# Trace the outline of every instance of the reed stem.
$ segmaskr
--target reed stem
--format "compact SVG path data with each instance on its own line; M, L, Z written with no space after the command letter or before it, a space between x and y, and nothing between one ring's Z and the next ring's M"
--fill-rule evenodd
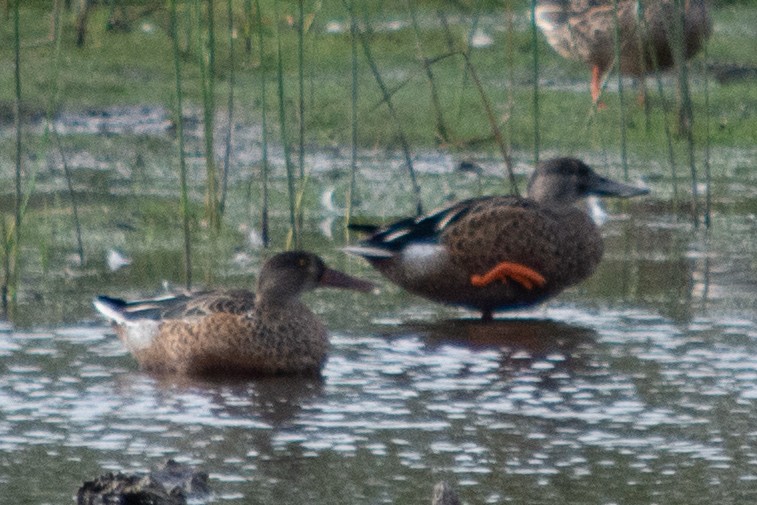
M219 206L222 217L225 211L228 185L228 177L230 165L230 160L232 148L232 144L234 108L235 68L235 45L232 0L227 0L228 33L229 55L229 65L227 113L227 129L226 131L221 194Z
M258 29L258 47L260 63L261 67L259 73L259 81L261 97L261 121L262 165L262 193L261 216L261 235L264 247L268 247L269 243L269 214L268 210L269 200L269 179L268 146L267 119L267 100L266 79L265 74L262 70L262 64L264 56L264 41L262 25L262 17L260 4L259 0L255 0L255 8L256 22Z
M673 52L678 72L678 81L681 104L679 114L679 133L684 135L686 139L689 165L691 176L691 189L692 193L691 210L694 226L699 227L698 193L695 142L693 132L693 110L689 85L688 66L685 56L684 38L685 20L685 0L675 0L676 15L673 24Z
M344 225L345 233L348 236L349 224L355 202L358 147L358 74L358 61L357 32L358 28L357 19L354 12L354 4L355 0L350 0L350 32L351 66L351 118L350 122L351 130L351 150L350 173L350 180L346 200L346 208Z
M298 0L297 58L298 68L298 165L299 174L298 183L300 197L298 200L296 208L297 226L298 230L301 230L303 225L304 211L301 204L301 195L304 190L305 174L305 98L304 37L305 27L304 0Z
M539 93L539 67L538 34L538 28L536 24L536 6L537 0L531 0L531 10L530 14L531 20L531 30L533 54L532 63L533 86L532 99L532 106L534 122L534 165L538 164L540 152L540 116Z
M444 118L438 92L433 73L430 60L425 56L421 42L422 38L418 21L416 5L415 0L406 0L406 6L410 13L414 32L417 56L422 66L429 84L429 88L431 100L431 104L435 117L435 136L437 140L446 143L450 142L450 138Z
M618 81L618 88L620 119L621 161L624 176L624 180L628 180L627 144L626 119L626 112L623 79L621 65L621 41L618 0L613 0L613 20L614 24L613 37L616 73Z
M202 18L200 4L201 0L195 0L198 28L198 39L197 44L198 48L201 85L201 91L203 102L203 118L206 173L206 217L211 230L218 230L221 224L219 202L218 177L214 151L214 131L215 109L214 87L215 73L214 68L215 52L214 33L214 19L213 0L206 0L206 13L207 35L203 41Z
M703 72L704 76L704 98L705 120L705 133L704 156L704 162L706 193L705 202L704 223L706 228L710 228L711 224L711 212L712 202L710 152L711 148L710 127L710 112L709 89L709 80L706 72ZM705 64L708 60L708 45L705 39L703 46L703 56Z
M77 243L77 252L79 259L79 266L83 267L85 263L85 257L78 210L78 204L73 187L72 177L61 141L55 125L55 112L58 106L59 94L59 84L61 56L61 26L60 17L63 5L62 0L55 0L53 8L50 38L54 46L53 72L51 82L51 91L46 114L47 122L50 134L53 138L60 155L72 207L74 229Z
M10 248L6 248L6 278L7 292L3 292L4 296L10 295L12 301L16 300L17 291L18 267L17 263L19 247L21 239L22 199L21 183L22 169L22 137L21 114L21 76L20 37L20 22L19 5L21 0L15 0L13 4L14 70L14 96L15 160L15 187L13 236Z
M284 72L283 69L283 55L281 31L279 26L280 16L279 0L274 0L275 12L276 35L277 45L277 82L279 119L280 133L284 154L287 179L290 221L290 233L287 248L293 247L299 250L300 244L299 230L297 226L296 211L296 203L297 197L294 176L294 168L292 163L287 128L285 101Z
M405 135L402 126L400 118L395 109L388 89L379 71L371 51L370 45L365 34L361 30L357 29L357 34L367 61L385 102L388 110L394 122L411 181L413 193L415 198L416 215L421 216L423 212L420 187L418 183L413 164L409 144ZM353 5L345 0L341 1L352 17L354 12ZM367 18L365 22L368 27Z
M470 76L479 94L483 106L493 135L504 161L510 185L511 193L519 196L519 192L512 165L512 160L506 140L500 128L493 108L486 92L475 68L471 61L469 51L464 49L463 51L457 51L463 58L467 72ZM439 14L442 24L447 35L448 44L452 44L452 38L446 16L440 12ZM450 51L455 51L454 46L450 46Z
M184 143L183 98L181 71L181 56L178 37L178 24L176 0L170 0L170 17L175 79L176 103L175 119L177 140L177 150L179 165L180 193L180 208L182 216L182 223L184 243L185 285L187 289L191 289L192 285L191 231L190 226L188 192Z

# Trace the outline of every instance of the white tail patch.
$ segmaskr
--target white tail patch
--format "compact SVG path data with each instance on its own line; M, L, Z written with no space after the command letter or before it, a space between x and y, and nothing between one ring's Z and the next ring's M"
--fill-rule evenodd
M423 277L437 273L446 263L448 254L444 246L434 243L420 243L416 244L411 244L404 248L402 254L402 263L405 271L408 276L417 277Z
M122 311L120 310L121 308L108 303L104 299L96 298L93 302L96 309L103 315L110 320L116 322L114 323L123 324L127 322L127 319Z
M378 247L364 246L348 246L341 249L350 254L351 254L367 258L380 259L389 259L395 257L396 253L392 251Z

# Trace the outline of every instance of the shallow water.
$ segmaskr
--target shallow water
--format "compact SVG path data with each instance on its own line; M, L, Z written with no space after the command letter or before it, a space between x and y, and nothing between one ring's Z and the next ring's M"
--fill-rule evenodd
M658 213L652 199L616 214L604 227L608 252L597 275L545 306L488 325L475 321L475 314L439 307L386 286L381 297L329 292L308 295L308 302L332 328L333 349L321 379L276 378L229 382L173 379L142 374L107 326L90 313L77 324L20 328L6 322L0 334L0 494L15 503L70 503L79 483L109 470L146 471L171 457L206 469L218 503L428 503L433 482L448 479L467 503L576 503L671 504L754 503L757 499L757 343L754 214L717 216L713 233L706 234ZM329 261L382 282L358 261L347 261L331 251ZM73 303L86 305L89 292Z
M102 232L134 256L134 264L114 273L95 260L86 270L38 266L30 255L25 264L34 285L22 287L15 317L0 327L0 503L70 504L80 483L108 471L147 472L170 457L208 470L215 503L429 503L433 482L448 479L467 503L713 504L757 502L757 279L756 268L757 197L751 167L755 150L713 152L716 175L713 227L709 233L672 214L663 182L656 182L651 197L611 207L604 228L606 256L594 276L542 307L510 314L491 324L477 322L473 313L431 304L388 285L363 263L340 254L342 221L335 185L344 186L349 157L343 152L312 152L308 161L321 202L308 211L306 244L337 267L381 284L381 296L325 291L307 295L307 302L326 322L332 333L332 350L321 379L279 378L214 382L154 376L141 372L107 325L96 318L89 301L94 293L152 294L158 286L157 265L174 268L158 275L178 277L179 249L152 238L153 248L139 249L149 230L130 227L131 216L113 216L118 223ZM380 219L412 206L405 178L386 174L403 174L400 159L361 152L361 211ZM126 109L92 117L69 117L58 129L79 134L105 133L165 136L165 113ZM476 194L476 176L452 173L452 158L428 152L416 158L426 201L435 203ZM125 183L141 175L106 149L98 151L71 154L72 168L107 172L106 193L112 205L136 191ZM245 284L265 253L248 239L235 258L220 259L214 283ZM136 188L158 196L175 193L174 179L166 178ZM234 157L242 167L257 156L252 131ZM40 174L39 192L56 191L62 184L61 174ZM485 157L479 160L486 175L498 172L498 163ZM632 176L649 175L649 166L632 166ZM121 122L121 115L144 116L142 123ZM162 162L148 159L144 170L152 173ZM274 225L284 227L285 213L274 214Z

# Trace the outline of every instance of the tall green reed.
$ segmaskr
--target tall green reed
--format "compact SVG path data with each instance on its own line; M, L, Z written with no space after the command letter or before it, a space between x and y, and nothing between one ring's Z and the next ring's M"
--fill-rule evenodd
M532 41L532 71L533 79L532 102L532 111L534 122L534 150L533 154L534 160L534 164L538 164L540 149L540 118L539 95L539 62L538 39L538 28L536 24L536 6L537 0L531 0L530 13L530 17Z
M396 132L399 139L409 176L411 181L413 194L415 199L415 211L417 215L423 214L423 208L420 189L413 165L410 147L403 129L401 121L392 101L390 92L383 79L373 56L368 38L364 32L358 28L357 33L364 55L382 95L385 104L394 123ZM351 17L354 15L354 6L346 0L341 0ZM363 21L369 31L370 29L370 24L365 16Z
M221 195L219 205L221 215L223 215L225 210L228 185L228 179L230 164L230 159L232 148L232 141L234 118L234 99L235 77L235 48L234 21L232 4L233 0L227 0L227 14L228 22L227 29L229 53L228 88L227 111L227 127L226 131L223 164Z
M293 246L296 250L300 248L300 231L297 225L296 210L296 203L297 197L295 185L295 180L294 167L292 163L288 136L286 114L286 100L284 78L282 39L280 23L281 21L279 0L274 0L275 20L274 19L277 45L277 90L278 94L279 126L282 145L284 153L287 182L289 204L290 226L289 234L287 240L287 249Z
M261 235L263 244L267 247L269 243L269 173L268 150L267 113L267 101L266 78L262 69L262 65L264 57L264 40L261 9L259 0L255 0L255 19L258 29L258 54L260 61L259 81L261 101L261 147L262 151L261 170L262 181L261 224ZM252 15L252 10L250 10L250 15Z
M296 204L296 209L297 229L301 230L303 226L304 210L302 201L305 188L305 69L304 65L305 57L305 44L304 44L306 28L305 23L305 15L304 0L298 0L297 41L297 69L298 91L298 185Z
M426 78L428 82L432 108L435 116L435 135L438 140L445 143L450 142L450 135L446 124L432 67L432 62L427 57L424 52L422 42L422 37L418 20L416 5L413 0L406 0L406 6L410 13L414 33L417 57L423 68Z
M478 93L493 136L504 162L506 170L506 174L509 180L510 188L512 194L518 195L519 191L513 168L512 158L508 142L503 134L490 100L476 69L470 57L470 46L462 50L457 50L453 45L449 51L458 53L463 59L467 71ZM448 44L452 43L452 37L446 15L440 12L439 14L444 29L447 34L447 38Z
M350 0L350 54L351 74L350 115L351 143L350 174L349 185L347 190L344 226L345 236L346 241L349 237L349 224L356 199L357 171L358 143L358 134L359 130L358 115L358 100L359 96L358 89L358 42L357 38L358 22L354 12L354 4L355 0Z
M628 180L627 139L626 110L623 80L621 64L621 46L622 42L621 37L621 29L619 19L619 5L618 0L613 0L613 21L614 25L613 34L613 40L615 59L615 66L618 83L619 109L620 134L621 146L621 162L625 181Z
M205 17L202 16L202 6L203 0L194 0L195 13L197 22L196 37L196 44L198 51L198 60L203 108L204 145L206 170L206 193L205 197L206 217L211 230L219 230L221 223L221 218L219 202L219 183L214 151L215 95L215 27L214 4L213 0L205 0Z
M704 126L704 158L703 162L705 173L705 187L706 191L704 217L704 224L708 229L711 225L711 219L712 197L711 187L712 183L711 176L710 154L711 146L710 116L709 82L706 71L704 74L704 111L705 115ZM708 60L708 44L705 40L703 48L703 54L705 65Z
M13 5L14 80L14 119L15 141L15 184L14 217L12 228L4 233L5 243L5 253L4 260L5 280L3 288L3 306L7 308L8 296L12 302L16 300L18 276L18 254L21 237L22 199L21 185L22 161L21 88L20 21L20 15L19 8L20 0L14 0Z
M674 0L676 16L672 24L672 48L677 70L677 77L680 100L679 119L679 134L685 137L689 167L691 175L691 214L695 226L699 226L699 195L695 144L693 123L694 119L689 80L688 64L686 60L685 47L685 15L686 4L685 0Z
M60 155L71 203L74 229L77 243L77 250L80 268L84 266L85 260L84 248L79 217L78 204L73 185L72 176L63 146L55 124L55 112L58 108L60 88L59 84L62 53L61 33L62 29L61 21L62 1L57 0L53 7L51 26L51 34L54 47L53 56L53 76L51 80L51 86L46 115L49 132L53 138Z
M180 192L180 206L182 221L185 270L184 268L185 284L187 289L191 289L192 283L192 267L191 236L188 191L184 142L183 97L181 63L181 54L179 46L178 31L177 0L170 0L170 24L174 65L176 101L175 119L177 140L177 150L179 166Z

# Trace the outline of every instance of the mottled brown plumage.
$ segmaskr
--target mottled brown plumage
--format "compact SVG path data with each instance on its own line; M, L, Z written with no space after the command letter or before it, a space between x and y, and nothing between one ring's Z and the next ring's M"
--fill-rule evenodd
M95 301L96 308L115 322L118 335L143 368L152 371L183 374L261 374L318 372L325 361L329 345L326 329L317 317L298 299L301 292L321 286L328 286L367 291L373 288L370 284L329 268L314 254L303 252L287 252L278 254L266 262L261 271L256 294L246 290L212 291L131 302L100 296Z
M541 163L529 182L529 198L510 196L492 196L465 200L418 219L405 219L378 231L359 245L347 248L348 252L362 256L391 281L411 292L438 302L469 307L482 311L485 318L491 318L492 311L535 305L590 276L602 258L603 244L599 230L587 213L573 204L589 195L631 197L648 191L611 181L598 175L581 161L569 158L558 158ZM505 274L483 283L476 280L504 263ZM526 271L525 279L520 271Z
M682 40L683 57L688 59L697 53L710 34L712 23L705 0L682 0L683 17L674 0L657 0L641 2L634 0L617 0L617 22L619 37L620 70L622 74L639 78L657 69L666 70L675 64L675 39ZM615 0L538 0L535 13L536 22L553 48L563 57L587 62L592 68L591 90L594 101L598 100L601 84L615 61L615 42L616 24Z

